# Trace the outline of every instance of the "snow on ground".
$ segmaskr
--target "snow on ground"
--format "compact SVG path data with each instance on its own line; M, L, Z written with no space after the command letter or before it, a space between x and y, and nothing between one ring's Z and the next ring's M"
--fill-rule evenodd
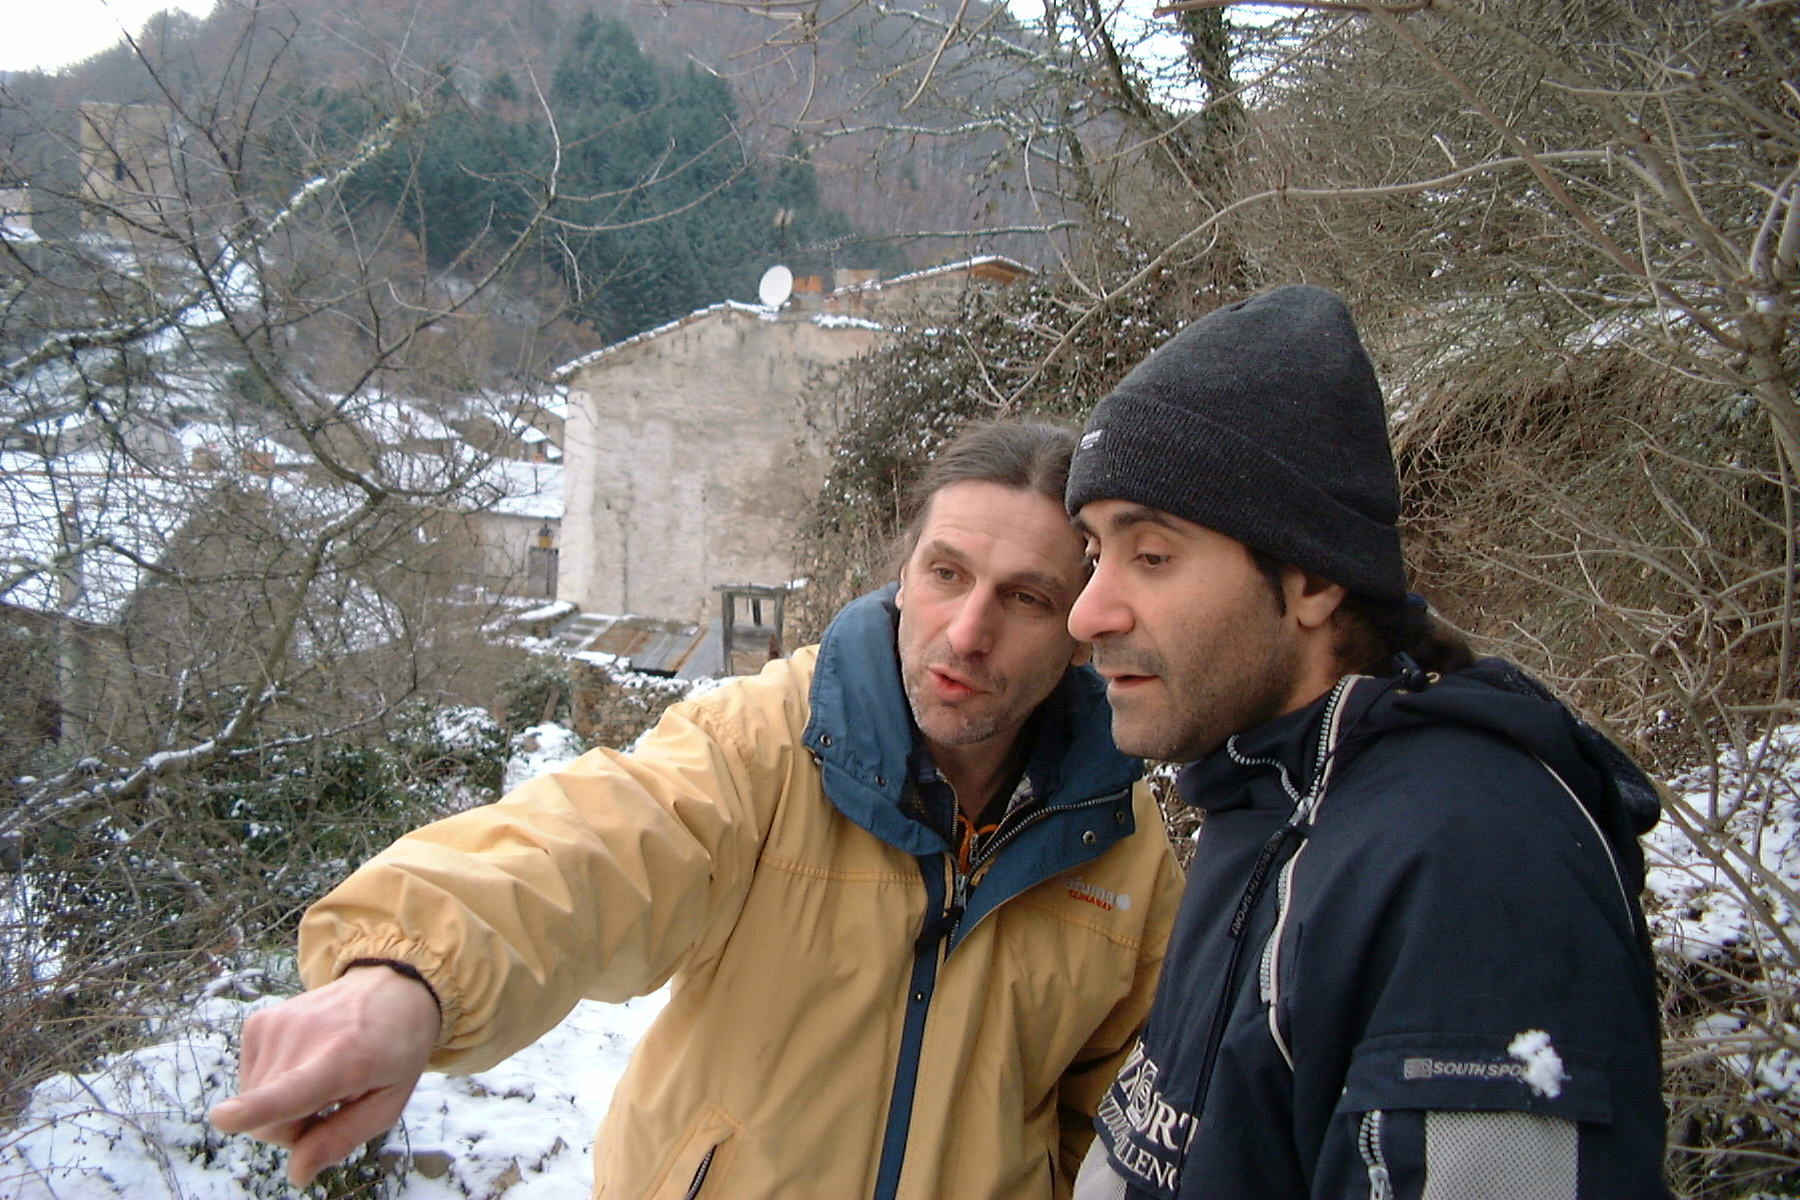
M37 1088L20 1123L0 1132L0 1195L15 1200L270 1200L297 1195L284 1184L283 1154L243 1137L224 1137L205 1124L204 1111L235 1088L237 1034L247 1014L273 1001L259 971L222 978L202 1003L164 1022L149 1047L106 1059L85 1075L56 1077ZM492 1070L468 1077L425 1076L386 1146L388 1155L410 1155L411 1167L384 1194L406 1200L583 1200L590 1195L592 1139L633 1047L667 999L659 993L624 1005L582 1004L541 1040ZM1724 823L1770 880L1758 893L1787 938L1800 937L1800 917L1786 900L1800 885L1800 726L1789 726L1744 756L1725 754L1717 767L1670 780L1670 791L1686 808ZM1780 940L1762 916L1745 913L1724 866L1707 862L1675 820L1665 820L1647 841L1654 934L1663 948L1700 961L1728 953L1747 938ZM550 769L581 751L565 729L545 724L516 737L507 783ZM1771 1097L1800 1097L1800 1064L1792 1054L1739 1055L1733 1065ZM1561 1063L1542 1035L1526 1031L1513 1049L1552 1093ZM1739 1030L1733 1025L1712 1030L1723 1044Z
M1690 959L1710 959L1752 940L1768 943L1775 934L1769 922L1791 929L1800 925L1791 897L1800 892L1800 725L1786 725L1744 752L1728 750L1713 768L1700 768L1669 781L1669 790L1700 820L1731 831L1733 843L1746 849L1743 860L1716 862L1697 852L1680 820L1665 818L1646 839L1650 891L1662 916L1653 928L1660 947ZM1733 875L1760 882L1754 890L1766 917L1747 911Z
M1660 949L1681 959L1714 965L1727 976L1755 963L1768 974L1753 984L1774 999L1800 992L1800 908L1793 899L1800 894L1800 725L1786 725L1748 748L1727 750L1713 766L1697 769L1670 780L1671 811L1646 839L1651 932ZM1740 1076L1752 1081L1758 1094L1776 1104L1800 1107L1800 1026L1782 1018L1785 1006L1778 1002L1753 1025L1744 1015L1722 1012L1704 1017L1685 1035L1693 1046L1709 1046ZM1735 849L1731 856L1703 853L1686 827L1723 829L1730 837L1702 840Z
M53 1078L37 1088L21 1121L11 1130L0 1129L0 1195L11 1200L216 1200L295 1196L284 1180L285 1155L244 1137L225 1137L204 1122L205 1111L235 1091L238 1036L245 1017L280 998L260 993L293 991L292 979L270 986L263 971L251 970L217 980L202 1003L162 1023L146 1048L108 1058L86 1074ZM410 1155L413 1163L391 1194L408 1200L484 1200L504 1194L508 1200L588 1200L592 1184L591 1150L595 1131L637 1041L666 1001L666 991L619 1005L583 1003L543 1038L490 1071L464 1077L425 1075L385 1149ZM583 750L577 737L560 726L545 723L519 734L507 770L507 786L565 763ZM446 710L439 723L459 729L475 720L471 712Z
M578 735L561 725L551 722L528 727L513 737L511 754L505 768L502 791L509 791L520 784L579 756L585 750Z
M276 998L237 999L217 994L164 1026L153 1046L109 1058L88 1074L58 1077L40 1086L17 1129L0 1132L0 1194L19 1200L216 1200L293 1195L283 1180L285 1155L244 1137L225 1137L204 1123L206 1109L233 1094L237 1039L244 1017ZM667 997L661 992L620 1005L585 1003L539 1041L492 1070L465 1077L426 1075L385 1149L410 1154L414 1164L391 1194L410 1200L467 1200L501 1195L510 1200L587 1200L592 1190L592 1137L636 1043Z

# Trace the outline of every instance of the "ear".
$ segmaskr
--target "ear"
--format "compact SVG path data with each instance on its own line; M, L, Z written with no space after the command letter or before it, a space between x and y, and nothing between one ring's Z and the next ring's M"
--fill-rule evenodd
M896 577L899 585L895 593L894 602L896 609L903 608L903 602L906 579L906 564L902 563L897 572Z
M1285 565L1282 574L1283 591L1288 614L1302 630L1312 631L1326 626L1349 593L1344 586L1290 565Z

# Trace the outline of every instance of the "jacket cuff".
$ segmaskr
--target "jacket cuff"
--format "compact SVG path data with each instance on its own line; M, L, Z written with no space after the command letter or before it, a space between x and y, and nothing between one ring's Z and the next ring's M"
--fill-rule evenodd
M352 960L343 964L339 970L340 977L351 969L368 966L380 966L385 967L423 986L431 996L442 1020L443 1006L436 990L417 968L403 961L387 958L366 957Z
M303 940L300 966L303 982L309 987L317 987L340 977L351 968L363 965L383 965L424 985L437 1006L440 1018L434 1057L455 1037L463 1015L463 1006L459 1003L442 955L427 945L395 934L363 934L335 946L307 946Z

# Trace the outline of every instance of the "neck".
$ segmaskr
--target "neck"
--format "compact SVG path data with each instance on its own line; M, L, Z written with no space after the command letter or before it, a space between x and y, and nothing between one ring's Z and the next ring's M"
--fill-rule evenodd
M1331 690L1345 674L1351 673L1339 660L1327 630L1303 643L1292 686L1280 713L1293 712L1308 706Z
M1003 740L995 738L971 745L957 746L942 745L927 739L927 748L938 771L950 785L964 814L972 820L978 816L1007 778L1013 752L1018 743L1017 733Z

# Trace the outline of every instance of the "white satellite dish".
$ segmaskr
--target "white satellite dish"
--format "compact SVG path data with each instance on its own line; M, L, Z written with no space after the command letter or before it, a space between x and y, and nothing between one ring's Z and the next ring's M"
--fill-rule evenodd
M759 299L764 306L771 308L778 308L792 295L793 285L793 275L789 268L783 265L775 265L766 270L762 276L758 288Z

